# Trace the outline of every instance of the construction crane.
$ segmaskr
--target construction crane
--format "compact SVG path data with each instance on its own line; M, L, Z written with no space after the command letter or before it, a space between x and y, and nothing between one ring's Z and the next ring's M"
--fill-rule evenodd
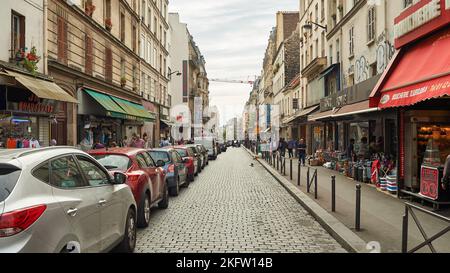
M255 81L249 80L244 81L242 80L236 80L220 79L211 79L208 81L212 82L216 82L229 83L244 84L248 84L252 86L254 85Z

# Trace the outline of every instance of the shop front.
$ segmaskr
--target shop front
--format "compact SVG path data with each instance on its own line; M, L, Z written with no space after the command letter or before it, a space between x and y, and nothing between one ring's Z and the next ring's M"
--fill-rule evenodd
M83 88L78 91L78 96L81 105L78 110L78 130L81 148L87 150L91 148L95 142L99 142L107 146L121 146L129 144L132 137L135 134L142 137L142 129L146 122L155 122L149 112L145 109L143 105L139 104L120 98L86 88Z
M370 105L382 109L397 109L399 126L398 135L399 142L398 167L399 195L419 198L423 201L428 201L434 205L450 204L450 192L442 187L442 172L445 159L450 153L450 27L450 7L446 5L446 1L440 1L440 9L434 11L435 15L417 24L415 15L428 5L426 0L419 2L403 12L396 20L396 28L409 31L398 32L396 39L396 45L399 50L383 76L370 96Z
M78 103L78 101L63 90L48 78L44 76L30 75L16 71L4 69L0 73L0 148L36 148L49 146L54 138L57 145L65 145L65 139L55 132L54 128L65 127L65 109L67 103Z

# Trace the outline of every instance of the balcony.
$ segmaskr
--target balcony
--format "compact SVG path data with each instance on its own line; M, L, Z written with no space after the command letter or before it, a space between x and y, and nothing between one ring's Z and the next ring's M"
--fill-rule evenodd
M313 59L302 71L302 75L307 78L309 79L312 78L324 69L327 63L327 58L325 57L320 57Z

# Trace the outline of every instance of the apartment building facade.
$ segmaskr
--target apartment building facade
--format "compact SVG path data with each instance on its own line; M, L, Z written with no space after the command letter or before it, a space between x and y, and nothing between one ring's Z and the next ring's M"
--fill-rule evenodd
M171 116L176 119L177 126L184 128L173 133L184 140L200 137L205 134L204 125L208 122L209 92L209 82L207 73L205 60L188 29L186 24L181 22L178 13L169 13L170 37L171 37L170 46L170 69L172 74L170 88L172 103Z
M27 148L43 146L49 146L51 139L55 139L61 144L65 144L66 127L73 125L65 110L74 106L78 101L69 93L60 88L48 74L47 63L47 44L45 38L47 34L45 29L47 14L46 1L41 0L19 1L6 0L2 2L2 8L0 12L2 23L1 34L3 38L0 44L0 113L1 117L0 128L0 147L5 148Z

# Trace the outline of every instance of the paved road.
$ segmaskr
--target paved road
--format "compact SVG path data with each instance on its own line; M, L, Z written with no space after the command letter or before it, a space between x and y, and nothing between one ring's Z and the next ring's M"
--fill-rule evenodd
M210 161L210 164L188 188L182 190L180 196L170 200L169 209L162 211L156 209L152 211L150 227L139 231L136 252L164 253L169 252L181 253L185 252L194 253L228 252L235 253L288 252L292 253L303 252L309 253L326 252L346 252L289 194L285 189L242 149L238 148L230 148L227 153L221 154L217 161ZM254 167L249 166L254 161Z

